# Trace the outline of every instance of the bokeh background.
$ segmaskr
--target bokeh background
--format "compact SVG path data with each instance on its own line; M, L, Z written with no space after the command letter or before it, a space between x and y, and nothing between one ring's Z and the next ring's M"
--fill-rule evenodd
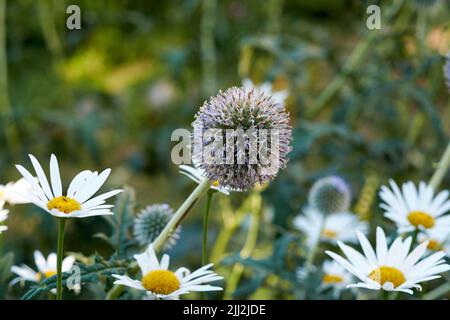
M444 56L450 50L450 0L380 1L334 0L208 0L122 1L0 0L0 184L19 179L14 163L30 166L27 154L32 153L46 166L51 152L58 156L64 182L83 169L113 168L107 187L130 186L134 191L133 213L148 204L168 202L175 210L194 187L193 182L181 175L171 160L171 132L177 128L189 128L195 113L204 100L221 89L241 84L248 77L255 83L271 82L275 90L290 90L286 104L294 131L290 164L271 185L246 194L216 195L213 202L210 241L213 258L223 275L240 274L227 283L226 298L271 298L316 297L307 285L292 285L301 249L291 244L302 237L291 229L290 220L304 205L309 187L317 178L330 174L342 175L352 186L354 211L375 226L382 223L389 229L378 206L377 189L390 178L399 180L428 180L447 143L450 132L450 99L443 75ZM14 252L16 264L24 262L33 267L32 251L38 248L46 254L55 250L56 226L53 218L30 205L11 207L8 232L2 234L3 252ZM111 234L111 227L102 217L70 222L66 236L66 249L87 256L98 253L106 258L115 252L113 247L94 234ZM198 266L200 262L202 202L185 221L180 243L171 251L175 265ZM382 11L382 30L368 30L366 9L369 4L380 4ZM69 31L66 27L66 9L71 3L81 7L82 29ZM19 297L24 291L19 287L8 293L8 297ZM94 289L83 297L102 297ZM450 180L448 175L442 186L448 188Z

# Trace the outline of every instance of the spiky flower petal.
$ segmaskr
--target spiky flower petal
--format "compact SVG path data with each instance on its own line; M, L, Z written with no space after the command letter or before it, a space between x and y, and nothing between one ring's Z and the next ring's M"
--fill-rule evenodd
M134 220L134 235L139 244L143 246L147 246L153 242L158 236L167 224L173 215L173 210L166 204L154 204L146 207L140 211ZM180 235L180 227L178 227L174 233L170 237L166 243L164 249L168 249L175 245Z
M318 180L314 183L309 193L309 204L321 212L325 214L348 211L350 206L351 196L350 188L349 187L345 180L338 176L330 176Z
M289 124L289 116L284 107L262 91L233 87L213 97L202 106L197 114L194 123L193 160L195 165L205 171L206 176L212 181L217 181L221 186L236 191L245 191L251 188L257 183L262 184L272 181L276 176L280 168L284 168L288 161L287 155L290 151L291 131Z

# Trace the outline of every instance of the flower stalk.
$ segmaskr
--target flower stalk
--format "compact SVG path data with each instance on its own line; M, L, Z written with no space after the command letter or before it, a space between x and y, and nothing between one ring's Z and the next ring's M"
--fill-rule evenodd
M210 186L210 181L207 179L203 179L196 188L175 213L171 219L163 230L153 243L154 249L157 253L160 251L167 240L170 236L176 229L187 214L195 205L204 194L209 190Z
M207 194L205 212L204 211L203 226L202 247L202 265L206 265L208 262L208 252L207 248L208 228L209 216L211 204L212 200L213 192L212 190L209 190Z
M58 229L57 250L57 300L62 300L62 270L63 252L64 236L66 220L65 218L58 218Z

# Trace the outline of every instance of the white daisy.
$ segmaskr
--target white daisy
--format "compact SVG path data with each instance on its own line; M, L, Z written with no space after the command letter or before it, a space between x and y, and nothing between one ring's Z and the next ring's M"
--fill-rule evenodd
M339 240L345 242L356 242L357 238L354 232L359 231L366 233L367 229L367 223L361 220L354 214L347 212L336 213L325 215L320 212L316 209L312 207L306 207L303 212L304 214L297 215L294 219L293 222L294 227L306 234L308 247L316 243L318 236L321 241L328 242L335 244Z
M188 177L192 180L198 184L202 181L206 179L207 179L205 175L203 170L199 168L195 168L191 166L185 165L181 165L179 166L180 170L180 173ZM229 195L230 193L228 189L224 187L221 187L219 181L215 181L211 183L211 189L218 191L226 195Z
M31 202L21 195L31 191L31 186L26 179L22 178L15 182L10 182L5 185L0 185L0 201L4 201L9 204L13 205L16 204L22 204Z
M346 288L346 286L350 284L352 280L352 275L340 264L333 260L325 260L322 266L323 273L322 282L323 287L333 287L337 288L341 290Z
M266 94L267 95L272 97L273 101L280 104L284 104L289 95L289 91L287 90L273 91L273 85L269 82L264 82L260 85L258 86L253 83L251 79L246 78L242 82L243 87L248 90L256 89L257 90Z
M36 266L39 271L35 271L28 266L24 264L20 266L11 266L11 272L12 272L19 276L13 280L13 284L18 282L23 281L39 282L52 276L57 274L57 257L56 253L50 253L46 260L41 252L36 250L34 253L34 258ZM62 272L69 272L74 264L75 260L74 256L68 256L63 260L62 265Z
M361 232L356 232L364 255L339 241L338 245L344 253L347 259L340 256L333 252L326 251L326 253L359 279L361 282L349 285L346 287L359 287L373 290L398 291L413 294L412 287L421 290L421 286L418 283L440 278L438 274L450 270L450 265L446 264L444 259L445 253L441 251L433 254L421 260L427 248L428 240L418 246L409 254L412 238L410 237L403 241L399 236L388 248L386 237L384 231L379 227L377 227L376 242L376 253L365 236Z
M399 233L408 232L418 229L422 230L437 227L450 227L450 215L443 215L450 210L449 192L446 190L439 192L436 196L432 187L424 182L420 182L418 190L413 182L407 182L402 185L402 191L393 180L390 180L391 189L383 185L379 194L384 203L379 206L385 210L385 216L396 223Z
M450 234L449 230L445 229L441 229L431 228L433 229L428 229L418 234L418 240L420 243L428 241L428 247L429 252L442 251L446 253L449 258L450 256Z
M8 227L4 225L1 225L8 217L9 210L3 208L5 203L3 200L0 200L0 234L8 229Z
M140 290L144 290L151 294L157 298L168 299L172 299L176 298L180 295L192 292L221 291L222 288L205 284L224 279L209 269L214 264L209 264L202 267L191 273L187 268L180 268L173 272L168 269L170 257L165 253L159 262L152 245L150 245L144 253L134 256L141 270L142 274L141 280L133 280L127 276L112 274L117 280L113 284L123 285Z
M50 178L51 187L43 170L37 159L33 155L29 155L38 179L37 182L30 172L20 165L16 165L16 167L26 180L31 184L33 190L22 195L29 200L55 217L66 218L78 218L102 215L112 215L111 209L114 205L105 205L105 200L121 192L123 190L115 190L102 194L90 199L101 187L105 182L112 170L107 169L100 173L87 170L83 171L76 175L70 184L66 194L64 196L60 176L57 158L52 153L50 161Z

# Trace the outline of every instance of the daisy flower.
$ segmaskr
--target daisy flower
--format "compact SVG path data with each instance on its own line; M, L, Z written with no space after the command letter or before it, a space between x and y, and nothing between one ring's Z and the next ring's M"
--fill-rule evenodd
M8 217L9 210L3 208L5 202L1 200L0 201L0 224L4 222ZM0 234L8 229L8 227L3 225L0 225Z
M198 184L203 180L207 178L205 174L204 170L190 166L186 165L181 165L179 166L180 170L180 173L188 177L192 180ZM230 194L229 190L225 187L220 186L220 185L219 181L215 180L217 181L212 182L210 188L219 192L223 194L228 195Z
M123 190L114 190L91 198L101 187L105 182L111 171L109 168L100 173L87 170L81 172L74 177L68 188L67 193L63 194L63 190L59 170L58 162L56 156L52 154L50 161L50 185L41 166L38 161L33 155L29 155L33 166L37 176L37 181L30 172L20 165L15 166L23 176L30 184L32 188L30 192L23 194L24 197L28 199L34 204L56 217L63 218L78 218L102 215L112 215L111 209L114 205L105 205L105 200L121 192Z
M398 228L399 233L408 232L418 229L424 230L434 228L450 228L450 215L445 215L450 209L450 202L448 190L442 191L435 195L432 186L428 185L424 182L420 182L418 189L412 182L403 183L401 190L393 180L390 180L391 190L386 186L382 186L379 195L384 202L379 206L385 210L385 217L395 222Z
M449 230L445 230L441 229L441 230L433 228L434 229L429 229L419 233L418 236L418 240L420 243L428 241L428 245L427 247L430 252L443 251L450 257L450 234Z
M326 251L326 253L359 279L361 282L349 285L346 287L359 287L374 290L397 291L412 294L414 288L421 290L419 283L436 279L442 277L438 274L450 270L450 265L446 264L444 259L445 253L441 251L433 254L425 258L421 259L427 249L428 240L421 244L409 253L412 240L411 236L404 240L399 236L388 248L386 237L384 231L379 227L377 227L376 238L376 250L373 249L368 240L362 233L357 232L357 236L364 254L364 255L339 241L338 244L340 248L344 253L347 259L331 251Z
M304 214L296 216L293 221L294 227L306 234L308 246L312 246L316 242L319 237L321 241L333 243L334 245L337 241L350 242L356 242L355 232L360 231L366 234L367 228L367 223L362 221L354 214L347 212L336 213L325 215L314 208L309 206L304 209Z
M34 253L34 258L36 266L39 271L35 271L27 265L23 264L20 266L12 266L10 271L19 276L13 280L13 284L22 281L28 281L37 283L43 280L51 277L57 274L57 257L56 253L50 253L46 260L41 252L36 250ZM74 256L68 256L63 260L62 265L62 272L69 272L74 264L75 260Z
M323 272L322 285L323 289L332 288L336 295L338 295L340 291L346 289L347 285L351 284L352 280L352 275L340 264L333 260L325 260L322 267Z
M141 280L133 280L127 276L112 274L117 279L114 284L127 286L139 290L143 290L157 298L166 299L171 299L176 298L180 295L192 292L221 291L222 287L212 286L207 284L224 278L209 270L213 264L209 264L202 267L191 273L187 268L180 268L173 272L169 270L169 263L170 257L165 253L159 262L152 244L150 245L144 253L134 256L141 270L142 274Z
M31 186L26 179L22 178L16 182L11 182L4 185L0 185L0 200L12 205L17 204L22 204L29 203L29 201L21 195L27 193L31 191Z
M273 85L269 82L264 82L260 85L259 86L254 84L251 79L245 78L242 82L243 87L248 90L251 91L249 90L255 89L264 93L269 96L271 96L273 101L277 103L284 104L289 95L289 91L287 90L273 91Z

